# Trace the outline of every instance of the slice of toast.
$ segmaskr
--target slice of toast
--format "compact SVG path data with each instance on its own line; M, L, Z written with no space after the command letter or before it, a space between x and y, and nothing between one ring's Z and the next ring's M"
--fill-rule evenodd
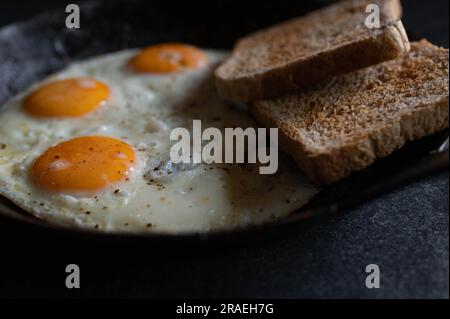
M250 109L256 118L267 127L279 127L281 147L292 155L311 181L317 184L329 184L370 165L378 158L385 157L408 142L443 130L449 126L449 51L435 46L426 41L411 43L411 51L400 58L348 74L335 77L318 85L315 89L300 94L277 99L257 102L250 105Z
M398 57L409 50L409 42L401 20L401 5L399 0L343 0L329 7L252 34L238 41L230 57L216 71L216 87L221 97L235 101L253 101L281 96L300 91L298 90L317 83L327 78L359 69ZM380 9L380 29L369 29L364 22L370 14L365 11L368 4L377 4Z

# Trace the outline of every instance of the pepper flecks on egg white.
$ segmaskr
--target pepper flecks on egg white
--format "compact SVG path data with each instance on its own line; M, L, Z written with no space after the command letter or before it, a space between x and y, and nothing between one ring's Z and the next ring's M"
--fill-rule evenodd
M167 74L150 72L155 65L141 59L131 68L129 62L144 51L128 50L101 56L73 64L68 68L48 78L15 97L0 108L0 193L34 215L47 221L77 227L83 227L108 232L157 232L168 233L203 232L260 224L284 217L307 202L317 191L304 178L291 161L280 154L278 174L272 175L259 175L257 165L205 164L173 164L169 156L172 143L169 138L171 129L177 127L191 128L193 119L201 119L203 127L257 127L246 111L231 107L217 97L212 79L214 67L225 57L226 53L212 50L188 51L202 58L202 63L185 62L171 52L176 46L164 47L162 58L168 58L170 63L159 69L173 70ZM93 175L91 181L72 179L79 187L92 188L85 192L70 188L67 179L59 187L50 183L60 180L53 170L73 168L78 177L89 178L80 170L91 167L86 162L72 167L70 147L51 161L38 162L51 149L82 137L95 137L116 139L133 149L134 162L127 162L132 154L117 157L118 163L126 163L114 172L108 170L116 167L100 164L97 173L105 168L105 183L101 183L101 174ZM58 81L76 89L72 100L68 90L61 101L52 91L43 91L45 99L52 101L54 107L47 107L46 114L42 113L37 95L24 107L25 100L41 88ZM87 94L90 102L79 108L76 114L61 114L60 102L69 101L73 105ZM29 172L38 163L52 173L41 180ZM72 79L89 79L89 82L73 82ZM144 68L136 73L138 64ZM45 169L35 172L39 177ZM102 156L97 156L98 163L102 162ZM147 57L156 54L150 50ZM48 181L53 187L44 187ZM92 97L89 92L96 92Z

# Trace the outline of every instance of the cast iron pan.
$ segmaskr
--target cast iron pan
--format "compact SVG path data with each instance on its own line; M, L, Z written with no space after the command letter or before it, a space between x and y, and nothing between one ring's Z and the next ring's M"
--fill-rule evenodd
M46 13L28 21L8 26L0 30L0 104L39 79L62 68L72 61L126 48L146 46L153 43L174 41L190 43L202 47L230 49L238 37L262 27L302 14L333 1L279 1L273 2L259 2L203 1L174 3L170 1L123 1L87 3L81 6L81 28L72 30L65 29L65 11ZM45 236L54 240L64 237L79 240L83 239L110 242L114 240L153 243L184 243L239 242L284 234L289 230L298 230L302 221L343 212L352 207L413 180L448 168L448 151L441 147L448 137L448 131L409 144L387 158L380 160L374 165L326 188L305 207L283 221L261 227L202 235L194 234L177 236L159 235L108 235L57 226L44 223L24 212L5 199L0 199L0 213L3 222L18 224L30 235Z

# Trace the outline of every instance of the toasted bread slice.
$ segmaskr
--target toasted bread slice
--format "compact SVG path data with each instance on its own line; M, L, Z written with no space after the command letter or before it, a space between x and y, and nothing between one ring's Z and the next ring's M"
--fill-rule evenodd
M216 70L216 86L220 95L227 99L237 101L252 101L277 97L296 92L327 78L359 69L398 57L409 50L409 42L401 20L401 5L399 0L346 0L307 15L252 34L238 41L230 58ZM380 29L369 29L365 22L370 13L365 12L369 3L380 5Z
M426 41L413 42L411 51L400 58L351 73L335 77L319 85L315 89L297 95L271 100L256 102L250 105L251 111L260 122L269 127L278 127L282 148L292 155L311 181L317 184L326 184L334 182L373 163L376 158L385 157L408 142L442 130L449 127L449 54L448 49L439 48Z

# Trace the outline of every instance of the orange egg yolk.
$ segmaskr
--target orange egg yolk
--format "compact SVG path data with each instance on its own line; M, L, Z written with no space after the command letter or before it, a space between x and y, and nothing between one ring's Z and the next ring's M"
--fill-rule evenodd
M79 117L95 110L107 100L109 96L109 90L108 86L101 82L91 78L72 78L49 83L44 85L27 96L23 104L23 108L26 113L35 117Z
M34 183L41 188L49 191L66 192L94 192L102 190L111 185L126 179L135 163L135 153L132 147L123 141L114 138L102 136L86 136L76 138L63 142L52 147L39 157L33 164L30 170L31 177Z
M151 46L142 50L129 61L129 67L136 72L141 73L155 73L159 74L179 72L188 69L195 69L200 68L206 65L208 60L206 55L199 49L193 46L182 44L171 43L167 44L162 44Z

